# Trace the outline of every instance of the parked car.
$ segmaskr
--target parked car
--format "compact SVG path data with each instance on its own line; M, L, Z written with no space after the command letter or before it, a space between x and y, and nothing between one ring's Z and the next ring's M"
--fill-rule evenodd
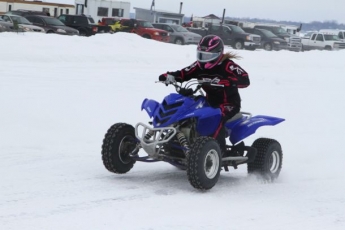
M159 41L165 42L169 42L170 40L170 36L168 32L167 31L155 28L150 22L144 20L132 19L122 19L120 20L121 26L120 31L134 33L138 34L138 35L148 39L153 39Z
M35 15L25 16L26 20L27 19L32 23L37 26L44 28L45 32L48 33L54 33L64 35L79 35L79 31L73 28L67 26L59 20L56 18L47 16Z
M91 16L83 15L74 15L62 14L57 18L62 22L63 22L66 26L71 27L79 31L79 35L82 36L91 36L96 34L97 33L107 33L111 31L111 28L108 26L103 26L96 24L94 20Z
M152 23L152 25L156 28L164 30L170 33L170 43L179 44L179 45L190 44L198 44L202 37L201 35L189 31L185 28L179 25L174 24L160 23Z
M302 41L302 45L303 43L302 49L303 51L312 50L336 50L345 49L345 42L342 42L339 38L337 34L326 34L321 32L317 32L312 34L310 38L303 38Z
M244 48L250 50L254 50L257 48L261 47L261 38L260 36L255 34L251 34L246 32L238 26L229 24L225 24L219 25L211 24L207 29L192 28L192 27L187 29L191 31L199 34L203 36L211 34L217 35L223 39L225 45L229 45L236 49L242 49Z
M20 28L24 30L26 32L40 32L45 33L45 30L41 27L36 26L34 25L29 21L25 18L21 16L15 15L1 15L0 17L5 21L10 23L15 24L15 22L17 22L19 27Z
M0 19L0 32L9 32L13 31L13 24L8 22L5 22L1 17Z
M269 51L274 50L278 51L283 49L287 49L288 46L286 41L285 40L280 38L274 34L270 31L263 29L247 28L243 28L244 31L248 33L259 35L261 36L261 47L266 50Z

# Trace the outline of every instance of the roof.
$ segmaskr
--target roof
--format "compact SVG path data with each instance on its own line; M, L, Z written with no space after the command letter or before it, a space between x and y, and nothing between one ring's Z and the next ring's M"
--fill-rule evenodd
M213 14L210 14L201 18L210 19L219 19L220 21L220 18Z
M184 16L184 14L177 13L175 12L171 12L163 10L159 10L155 9L154 12L161 13L169 14L179 16ZM140 8L138 7L133 7L133 9L138 10L142 10L146 11L151 12L151 9Z

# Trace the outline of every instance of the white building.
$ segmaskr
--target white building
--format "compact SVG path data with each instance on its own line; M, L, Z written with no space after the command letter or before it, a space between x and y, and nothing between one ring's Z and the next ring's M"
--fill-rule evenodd
M81 14L90 15L96 22L104 17L112 17L129 18L130 16L130 2L115 1L109 0L75 0L76 12L76 14Z
M48 13L48 11L51 16L57 17L61 14L75 14L75 5L65 4L52 3L48 2L36 1L12 0L0 0L0 14L3 14L9 11L14 10L26 10L39 11Z

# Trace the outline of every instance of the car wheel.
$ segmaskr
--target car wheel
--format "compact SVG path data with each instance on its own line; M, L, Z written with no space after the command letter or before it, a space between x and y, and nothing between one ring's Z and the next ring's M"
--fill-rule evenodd
M236 41L234 45L234 48L237 49L243 49L243 45L244 46L242 41Z
M267 43L264 45L264 49L267 51L271 51L272 49L272 45L269 43Z
M180 45L184 45L184 43L182 39L180 38L176 38L175 40L175 44Z
M85 30L79 30L79 35L82 36L87 36L87 34Z

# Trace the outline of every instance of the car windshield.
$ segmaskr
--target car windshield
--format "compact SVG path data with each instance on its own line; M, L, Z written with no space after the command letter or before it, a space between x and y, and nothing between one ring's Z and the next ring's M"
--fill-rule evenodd
M179 25L171 25L171 26L175 31L180 32L189 32L187 29Z
M230 25L226 25L231 28L231 30L237 33L246 33L243 29L237 26Z
M336 41L340 40L338 36L338 35L324 34L324 39L327 41Z
M48 25L59 26L64 26L64 24L59 20L55 18L47 17L48 18L44 18L44 19Z
M112 25L116 23L117 21L114 19L105 19L104 21L106 25Z
M272 27L272 29L273 33L278 34L287 34L287 31L280 27Z
M90 24L95 24L95 21L92 19L94 18L88 17L87 18Z
M261 34L265 34L263 35L269 38L272 38L277 37L275 34L270 31L266 30L259 30L263 33Z
M15 19L18 23L19 24L25 24L32 25L32 23L25 18L20 16L11 16L12 20L15 21Z
M150 22L144 21L139 21L137 22L140 27L149 28L154 28L152 24Z

